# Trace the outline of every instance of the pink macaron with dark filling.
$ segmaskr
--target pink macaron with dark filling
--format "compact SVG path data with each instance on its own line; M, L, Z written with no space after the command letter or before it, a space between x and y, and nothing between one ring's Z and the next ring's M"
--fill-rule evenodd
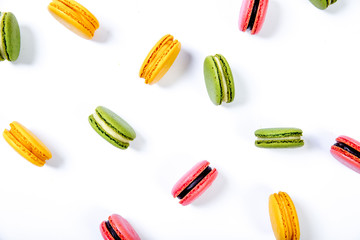
M104 240L140 240L140 238L136 232L126 219L117 214L112 214L114 215L109 216L108 221L103 221L100 225L100 230Z
M268 0L243 0L240 12L239 19L239 29L244 32L248 29L251 31L251 34L256 34L260 31L265 20L268 4Z
M187 172L174 186L172 190L172 194L174 198L178 198L181 200L178 202L184 206L191 203L200 196L203 192L207 190L216 178L218 174L217 170L214 168L212 169L209 165L211 164L205 160L198 163Z
M336 143L332 146L330 151L333 156L339 161L346 166L359 173L360 173L360 142L357 141L349 137L345 136L338 136L340 137L336 138Z

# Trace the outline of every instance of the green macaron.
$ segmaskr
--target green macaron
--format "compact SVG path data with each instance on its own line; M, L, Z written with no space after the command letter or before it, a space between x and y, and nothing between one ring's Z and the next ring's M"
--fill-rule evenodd
M255 131L255 135L258 139L254 142L257 147L266 148L281 148L296 147L300 147L304 145L304 141L301 138L302 134L302 130L297 128L266 128L262 129L259 129Z
M102 106L100 106L95 109L95 113L89 116L88 120L93 129L102 137L113 145L121 149L125 149L129 147L129 142L135 139L136 134L133 128L124 120L116 114L110 110Z
M324 9L325 9L330 5L336 2L338 0L310 0L311 3L318 8L323 10Z
M0 27L0 32L1 30L0 37L0 61L7 60L11 61L15 61L18 57L20 52L20 30L16 17L10 12L0 12L0 20L1 18Z
M214 55L216 56L207 56L204 61L204 74L205 82L208 94L211 100L215 105L219 105L223 102L229 103L234 100L235 93L233 76L229 65L225 57L219 54Z

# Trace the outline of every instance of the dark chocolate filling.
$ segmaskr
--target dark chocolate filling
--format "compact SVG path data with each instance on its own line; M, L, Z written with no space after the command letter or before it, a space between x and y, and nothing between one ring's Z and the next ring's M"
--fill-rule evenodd
M210 173L212 169L208 166L205 170L189 184L177 197L177 198L181 199L185 197L201 180L209 173Z
M261 0L255 0L254 3L252 11L249 22L247 29L252 30L253 26L254 25L257 13L260 1Z
M343 143L339 142L335 143L334 146L336 146L346 151L359 158L360 158L360 152L349 146Z
M106 227L110 233L111 235L114 239L115 240L121 240L121 239L117 234L115 230L114 230L109 222L110 221L106 221L105 223Z

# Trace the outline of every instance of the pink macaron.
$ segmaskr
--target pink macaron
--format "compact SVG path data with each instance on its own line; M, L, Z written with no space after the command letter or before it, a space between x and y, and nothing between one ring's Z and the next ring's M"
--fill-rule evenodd
M218 174L217 170L214 168L212 169L209 165L210 163L205 160L198 163L187 172L174 186L172 190L172 194L174 198L176 197L180 199L179 203L184 206L189 204L193 202L197 198L206 190L209 188L212 183L216 178Z
M268 5L268 0L243 0L240 12L239 19L239 29L244 32L248 29L251 31L251 34L256 34L260 31L265 19L266 14Z
M333 156L339 161L346 166L359 173L360 173L360 142L357 141L349 137L345 136L338 136L340 137L336 138L336 143L332 146L330 151Z
M109 216L108 221L103 221L100 225L100 230L104 240L140 240L140 238L136 232L126 219L117 214L112 214L114 215Z

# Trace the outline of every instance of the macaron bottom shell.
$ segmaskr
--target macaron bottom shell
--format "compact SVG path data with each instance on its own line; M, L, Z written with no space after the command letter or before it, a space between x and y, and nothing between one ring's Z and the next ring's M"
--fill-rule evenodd
M323 10L327 8L330 5L336 2L338 0L309 0L313 5L319 9Z

